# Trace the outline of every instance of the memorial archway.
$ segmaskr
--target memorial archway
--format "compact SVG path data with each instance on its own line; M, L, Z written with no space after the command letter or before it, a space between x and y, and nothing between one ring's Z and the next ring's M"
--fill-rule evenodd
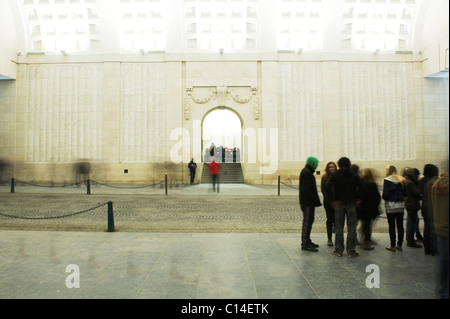
M228 163L235 162L242 162L243 122L238 114L232 109L224 107L217 107L206 113L202 122L202 160L205 162L210 162L212 157L217 161Z

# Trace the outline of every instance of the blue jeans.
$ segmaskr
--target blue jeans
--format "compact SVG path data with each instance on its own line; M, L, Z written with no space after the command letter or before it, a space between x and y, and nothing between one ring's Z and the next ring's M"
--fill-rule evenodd
M335 209L335 251L342 254L344 250L344 233L343 235L344 228L345 218L347 218L347 229L348 231L346 244L347 248L346 250L348 254L354 254L356 251L356 246L357 238L356 229L358 221L356 210L356 204L339 204Z
M407 227L406 231L407 235L407 242L413 243L415 241L414 237L416 234L418 222L418 211L412 210L407 210Z
M315 217L315 207L313 206L305 206L301 205L301 209L303 213L302 232L302 239L301 246L304 247L311 245L312 242L310 238L312 227Z
M439 274L438 287L438 291L440 298L445 299L449 299L449 239L438 235L439 259Z

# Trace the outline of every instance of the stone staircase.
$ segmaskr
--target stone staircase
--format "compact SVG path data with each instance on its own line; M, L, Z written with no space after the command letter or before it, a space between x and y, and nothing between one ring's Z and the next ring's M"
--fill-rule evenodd
M244 180L241 163L220 163L221 167L219 181L219 183L224 184L243 184ZM207 163L204 163L201 181L201 183L211 183L210 169Z

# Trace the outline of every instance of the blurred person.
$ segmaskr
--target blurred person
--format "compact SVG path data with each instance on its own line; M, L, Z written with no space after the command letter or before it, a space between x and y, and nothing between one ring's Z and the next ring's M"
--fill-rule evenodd
M302 236L301 249L307 251L318 252L319 245L312 242L310 236L315 216L315 207L319 207L322 205L318 195L317 186L314 174L319 162L318 158L312 157L308 157L306 163L299 176L299 201L301 209L303 213L302 232Z
M326 188L326 186L331 176L336 170L336 166L335 162L328 162L325 168L325 173L322 177L321 182L321 191L323 195L323 203L326 213L326 219L327 239L328 237L327 245L331 247L333 246L332 236L334 225L334 215L335 211L331 204L331 200L330 195Z
M215 144L213 143L211 143L209 151L210 156L213 157L215 156L216 148Z
M396 250L401 251L404 238L404 226L403 222L405 205L404 200L405 194L404 178L398 175L396 167L390 164L386 169L386 177L384 178L383 185L382 198L385 202L385 209L389 226L390 246L385 247L387 250L395 252ZM399 237L397 239L396 229Z
M356 250L356 243L357 239L356 230L358 220L356 211L361 199L363 188L361 180L354 172L351 167L351 160L343 156L338 162L339 169L330 177L327 187L332 195L332 204L335 210L335 249L334 254L339 257L343 256L344 246L344 222L347 217L347 245L346 250L350 258L359 256L359 254Z
M432 189L432 196L431 196L433 212L435 232L436 232L439 252L439 261L440 265L439 270L438 293L440 298L445 299L449 298L449 241L449 173L446 172L433 184Z
M404 178L405 178L406 172L409 168L410 170L410 167L404 167L402 170L402 175L400 175Z
M239 148L235 147L233 149L233 163L240 163L240 152Z
M355 164L351 164L351 168L354 173L358 176L361 177L360 174L360 169L359 165ZM361 214L361 207L360 205L358 206L357 204L356 211L357 209L358 223L360 222L360 218L359 217ZM357 233L357 245L361 245L361 243L363 240L361 234L359 237L360 237L358 241L358 232ZM358 230L358 227L357 228Z
M407 212L407 228L406 232L407 246L415 248L422 248L422 245L417 243L414 237L418 223L417 224L418 216L418 212L420 209L420 202L421 196L420 191L418 185L418 178L420 175L420 171L414 168L409 168L405 173L405 184L407 195L405 198L405 208Z
M361 237L361 241L363 241L363 250L371 250L375 248L371 245L371 241L372 227L373 221L380 215L379 207L381 200L381 196L378 190L378 187L371 169L366 168L362 172L361 177L364 188L363 196L358 216L361 220L361 226L362 230Z
M9 165L8 161L0 158L0 183L9 181L8 178L12 178L14 176L8 176L9 172Z
M91 170L91 166L88 160L80 160L74 164L73 168L75 180L75 185L80 185L84 182L86 182L90 175Z
M224 162L227 163L233 163L233 153L232 149L231 149L227 147L226 146L224 150L225 154L225 158Z
M434 232L433 219L433 214L431 198L431 193L432 187L434 183L439 177L439 169L435 165L431 164L427 164L424 166L424 170L423 177L419 181L419 189L421 193L422 201L422 210L421 210L424 223L423 241L424 251L426 255L434 255L437 251L437 240Z
M221 145L219 148L219 155L220 157L219 162L224 163L225 163L225 155L226 151L224 147Z
M424 240L423 239L423 237L421 233L420 232L419 223L420 219L418 217L416 221L416 226L414 227L415 231L416 239L420 241ZM406 172L411 168L409 167L404 167L402 171L402 177L405 178L406 178ZM409 224L411 220L411 219L407 214L406 230L408 230L408 225L410 228ZM408 237L408 235L406 232L406 237ZM419 177L419 175L417 178L418 181ZM419 174L420 176L420 171Z
M219 193L220 186L219 185L219 177L221 165L220 164L216 162L214 158L211 158L211 163L208 164L210 169L210 172L212 179L213 192L215 192L216 188L216 182L217 184L217 192Z
M194 158L192 158L188 165L188 166L190 173L190 184L192 184L194 183L195 175L197 167L197 164L195 163Z
M355 164L353 164L352 163L351 168L355 174L359 176L360 174L360 169L359 165Z

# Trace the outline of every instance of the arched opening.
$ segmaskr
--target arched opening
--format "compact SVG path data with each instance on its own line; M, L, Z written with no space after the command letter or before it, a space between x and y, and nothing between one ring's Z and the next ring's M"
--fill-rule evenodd
M210 162L213 157L215 161L229 163L235 162L240 163L242 159L242 122L239 116L232 110L224 107L220 107L209 112L204 118L202 126L202 139L203 161L206 162Z

